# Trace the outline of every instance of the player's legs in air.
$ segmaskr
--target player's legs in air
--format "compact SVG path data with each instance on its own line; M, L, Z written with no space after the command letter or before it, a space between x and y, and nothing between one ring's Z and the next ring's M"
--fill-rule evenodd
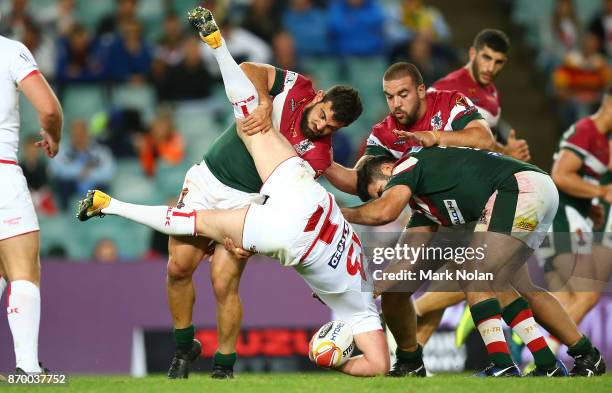
M274 129L266 133L249 137L241 135L247 148L252 155L258 172L265 183L261 193L270 190L267 205L252 205L248 208L232 210L200 210L163 206L146 206L123 203L98 191L90 192L85 200L81 203L79 215L82 220L101 214L119 215L173 236L200 235L222 244L227 237L239 247L250 249L279 258L286 258L294 246L290 241L299 239L303 232L303 227L291 226L296 218L306 222L317 209L316 202L321 199L318 193L328 194L313 179L314 171L299 158L290 144ZM388 363L383 361L387 356L386 342L381 331L376 329L355 334L355 342L364 355L350 360L340 370L355 375L374 375L386 372ZM224 77L227 95L232 103L244 103L247 115L250 106L257 107L257 94L255 88L233 60L228 58L226 73L234 65L231 78ZM234 105L235 115L239 121L245 117L245 111L241 105ZM355 296L364 297L360 291L354 291ZM303 211L305 217L299 217L299 211ZM260 218L263 222L251 222ZM289 189L284 193L283 188Z

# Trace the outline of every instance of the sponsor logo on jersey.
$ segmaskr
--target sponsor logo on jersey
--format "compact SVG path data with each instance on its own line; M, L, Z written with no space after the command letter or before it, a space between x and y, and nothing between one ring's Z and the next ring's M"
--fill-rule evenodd
M334 269L336 269L339 263L344 251L346 247L346 242L348 237L349 231L349 225L345 220L341 238L337 244L336 250L333 255L331 259L329 260L328 265Z
M402 145L406 144L406 140L395 140L397 141L393 142L393 145Z
M309 140L305 139L294 145L294 148L299 155L303 155L310 150L314 149L315 145Z
M441 111L439 111L431 118L431 122L430 123L433 130L440 130L443 126Z
M294 98L291 98L290 102L290 106L291 112L294 112L296 107L295 100Z
M295 72L291 71L287 71L284 82L285 85L289 84L293 82L297 79L298 74Z
M535 231L536 228L538 224L537 218L521 216L516 218L514 223L514 227L520 229L528 231Z
M452 223L454 225L464 224L466 222L465 221L458 207L456 200L452 200L448 199L443 201L448 213Z
M21 216L17 217L3 220L3 223L9 226L13 226L17 225L21 222L22 218Z

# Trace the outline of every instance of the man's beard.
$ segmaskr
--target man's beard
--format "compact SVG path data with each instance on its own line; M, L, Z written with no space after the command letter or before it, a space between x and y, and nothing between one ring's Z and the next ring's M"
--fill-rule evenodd
M480 85L484 87L488 85L488 83L483 83L481 79L480 78L480 70L477 64L476 60L475 59L472 63L471 68L472 73L474 76L475 81Z
M413 109L410 113L406 112L407 111L397 110L404 114L404 118L403 121L398 120L394 112L393 114L397 121L401 124L407 128L409 128L413 126L418 120L418 114L421 104L421 100L417 98L416 104L415 105Z
M309 107L304 109L300 123L300 129L303 135L309 140L313 141L323 138L320 134L315 133L308 125L308 119L313 107Z

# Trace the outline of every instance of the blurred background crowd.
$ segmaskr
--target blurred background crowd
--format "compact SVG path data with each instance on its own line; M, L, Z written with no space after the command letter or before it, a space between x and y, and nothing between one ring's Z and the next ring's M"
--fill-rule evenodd
M78 224L74 218L75 201L88 189L101 188L123 200L152 204L171 203L180 190L186 169L200 161L208 146L233 120L215 61L187 24L185 11L198 3L213 10L228 46L237 61L261 62L296 71L313 79L316 87L324 90L341 82L359 89L366 111L356 123L334 136L334 160L352 167L372 126L388 113L380 85L386 66L397 61L409 61L419 66L427 86L465 63L473 35L485 27L501 28L513 41L509 63L499 86L505 119L517 125L529 142L536 162L549 170L550 156L561 133L578 118L593 113L609 80L612 50L612 0L465 0L461 2L417 0L64 0L3 0L0 6L0 34L23 42L31 51L63 104L65 123L61 153L55 160L46 160L34 146L39 127L36 113L24 98L21 102L21 163L39 212L43 256L110 262L165 257L167 238L138 225L107 218L94 227ZM482 18L479 9L488 7Z

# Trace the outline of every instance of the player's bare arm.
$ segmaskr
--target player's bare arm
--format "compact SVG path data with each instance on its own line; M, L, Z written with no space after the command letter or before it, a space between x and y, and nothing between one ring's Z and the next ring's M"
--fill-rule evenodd
M272 65L245 62L239 66L245 74L254 85L259 97L259 105L245 120L243 127L243 131L248 135L252 135L261 132L267 132L272 126L271 113L272 115L272 102L269 93L274 83L275 73L275 69Z
M36 73L22 80L19 86L20 89L36 110L38 112L41 129L40 134L42 139L36 145L45 150L47 156L52 158L58 153L61 136L61 131L63 123L63 115L61 106L56 96L42 74Z
M590 183L584 180L578 173L583 163L581 158L570 150L562 149L557 160L554 163L551 176L557 187L562 191L575 197L584 198L604 198L609 204L612 199L612 185L603 186Z
M352 208L342 208L342 213L349 222L362 225L375 226L387 224L397 219L410 200L412 192L408 186L402 185L396 185L384 191L380 190L375 192L381 197L358 207Z
M411 140L420 144L425 147L430 147L438 145L443 146L448 146L471 147L495 151L499 150L490 129L484 120L480 119L470 121L467 125L465 129L451 132L429 131L410 131L394 130L394 133L401 139Z
M357 162L353 168L348 168L334 161L323 174L328 181L336 188L341 191L354 195L357 195L357 171L361 164L370 155L363 155Z

